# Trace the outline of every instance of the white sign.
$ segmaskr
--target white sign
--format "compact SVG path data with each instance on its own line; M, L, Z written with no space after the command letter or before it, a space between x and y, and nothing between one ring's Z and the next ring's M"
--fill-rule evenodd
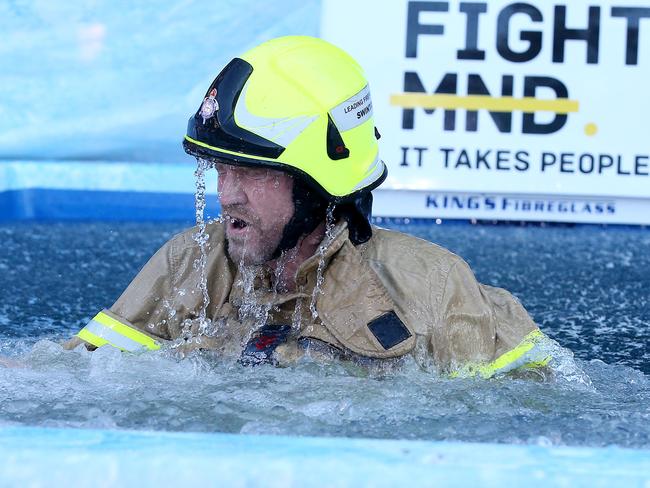
M494 0L481 2L392 0L387 2L323 0L322 37L348 51L364 67L371 89L375 120L381 135L381 156L390 168L383 189L432 191L452 194L513 195L546 195L548 201L560 201L559 197L579 197L579 201L609 202L621 197L634 200L650 211L650 1L620 0L517 2ZM612 212L607 210L587 217L585 212L568 212L572 221L611 221ZM496 206L492 218L511 218L511 209ZM482 218L480 209L465 208L461 216ZM549 220L557 220L554 212L545 212Z

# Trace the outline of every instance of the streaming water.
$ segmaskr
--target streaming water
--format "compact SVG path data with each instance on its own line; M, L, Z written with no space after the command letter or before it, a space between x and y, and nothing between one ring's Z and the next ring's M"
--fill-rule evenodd
M301 327L302 313L304 299L301 297L296 300L292 317L292 330L294 334L300 331Z
M192 237L198 243L200 251L200 257L195 260L193 264L195 270L199 270L200 274L200 280L198 284L199 289L202 295L202 305L199 311L199 335L205 334L208 330L210 323L206 316L210 298L209 298L207 282L207 256L209 244L209 236L206 232L206 225L204 214L206 204L205 195L206 191L205 176L206 171L211 167L211 163L201 158L197 158L197 167L194 174L196 179L195 206L195 210L197 230ZM190 333L185 326L184 337Z
M327 209L326 216L326 225L324 238L317 251L319 255L319 260L317 269L315 285L311 295L310 306L310 310L312 319L316 319L318 316L316 305L318 297L322 292L322 286L324 278L323 275L325 264L325 259L324 255L328 246L334 238L333 231L335 226L334 211L334 205L330 204Z
M247 266L240 263L239 268L240 274L240 278L235 284L236 287L240 287L243 292L241 303L237 303L239 316L240 321L251 323L251 333L265 324L272 306L267 302L260 302L257 298L254 287L255 281L261 271L259 267L255 266Z

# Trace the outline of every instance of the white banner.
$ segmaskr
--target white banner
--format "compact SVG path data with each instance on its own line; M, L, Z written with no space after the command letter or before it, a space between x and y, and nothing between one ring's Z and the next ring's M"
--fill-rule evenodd
M370 85L376 124L381 134L381 155L389 167L389 177L382 188L434 191L438 194L545 195L547 200L566 195L590 202L610 202L619 197L638 200L650 199L650 95L650 1L612 0L541 2L510 2L499 0L478 2L393 0L388 2L323 0L322 37L350 52L365 69ZM562 220L603 221L612 211L562 213ZM495 206L492 218L511 218L510 209ZM463 214L482 218L479 209L469 209ZM556 212L545 212L549 220L555 220Z

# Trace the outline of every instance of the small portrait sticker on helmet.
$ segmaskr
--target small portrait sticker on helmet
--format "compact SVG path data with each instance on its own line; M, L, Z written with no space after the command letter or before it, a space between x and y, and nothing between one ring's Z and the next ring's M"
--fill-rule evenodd
M207 120L214 116L214 115L219 108L219 105L216 99L217 92L216 88L213 88L203 102L200 110L200 114L203 120L204 125Z

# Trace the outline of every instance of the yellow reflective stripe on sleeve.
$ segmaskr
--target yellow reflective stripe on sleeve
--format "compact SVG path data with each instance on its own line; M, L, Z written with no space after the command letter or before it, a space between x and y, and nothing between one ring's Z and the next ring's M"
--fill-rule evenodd
M546 366L552 358L540 347L540 343L547 338L538 328L528 334L524 338L516 347L500 356L492 362L485 364L470 363L451 373L450 377L463 377L480 376L484 378L489 378L500 373L505 373L520 368L536 368Z
M76 336L96 347L101 347L109 342L105 339L100 337L94 334L85 328L77 332Z
M524 356L524 354L533 349L535 346L539 338L543 337L542 333L538 328L525 336L521 343L513 349L500 356L486 367L489 369L496 372L514 363Z
M102 311L95 316L76 336L80 338L94 346L99 347L108 344L123 351L133 352L145 349L156 350L161 346L153 339L147 335L121 322Z
M149 336L138 330L122 323L103 312L99 312L93 320L94 320L118 333L119 334L132 340L145 347L150 350L156 350L160 348L160 345L153 339Z
M91 338L95 337L105 341L105 343L123 351L134 352L143 350L145 347L137 342L126 337L93 319L84 327L83 332ZM99 346L104 344L96 344Z

